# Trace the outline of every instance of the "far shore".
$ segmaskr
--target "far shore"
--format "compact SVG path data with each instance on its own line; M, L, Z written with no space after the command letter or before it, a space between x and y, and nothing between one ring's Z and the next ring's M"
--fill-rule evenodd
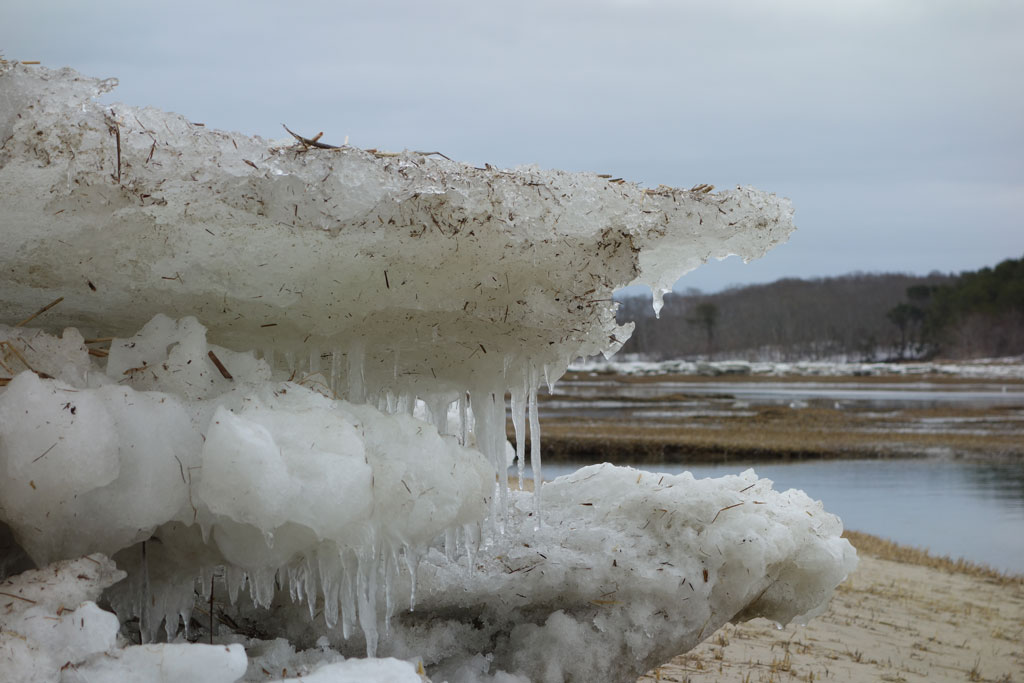
M764 619L724 626L699 646L641 677L638 683L700 681L763 683L790 681L988 681L1006 683L1019 680L1024 668L1024 576L1008 575L961 560L937 557L866 534L847 532L846 536L858 549L860 563L856 571L839 587L826 612L803 626L791 625L781 630Z
M776 383L780 382L797 383L859 384L882 385L919 384L923 383L943 385L967 385L988 384L1014 386L1024 385L1024 377L996 377L970 376L936 373L849 374L768 374L756 373L686 374L673 373L663 374L621 374L612 372L571 369L559 381L613 380L624 383L651 383L655 382L678 383Z
M731 384L762 382L867 384L875 388L904 386L923 382L958 387L965 385L1021 386L1024 379L984 380L938 375L903 375L856 377L724 375L712 378L692 375L631 376L613 374L614 384L582 397L566 394L540 395L542 401L570 402L581 406L578 416L541 409L540 424L546 462L610 462L616 464L691 464L935 456L993 460L1024 460L1024 401L974 407L955 402L943 402L930 407L909 406L876 410L842 401L817 400L773 405L737 400L730 392ZM688 404L706 406L706 415L699 409L684 419L634 419L632 412L649 406L655 411ZM615 385L665 383L665 392L649 397L625 396ZM619 415L586 418L587 404L608 401L623 405ZM686 383L715 383L715 394L687 393ZM584 384L595 377L577 372L571 378ZM507 429L510 440L516 441L511 420Z

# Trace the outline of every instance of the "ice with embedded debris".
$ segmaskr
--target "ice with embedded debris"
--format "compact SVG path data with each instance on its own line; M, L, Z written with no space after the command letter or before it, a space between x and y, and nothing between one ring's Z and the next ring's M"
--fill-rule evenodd
M523 493L506 486L508 460L529 456L538 483L542 473L537 391L559 379L572 358L616 351L631 331L615 324L612 295L619 286L646 281L658 293L699 262L732 253L755 259L793 230L789 201L744 187L725 191L648 189L591 174L478 168L427 155L287 146L195 126L180 116L122 105L100 106L92 98L112 85L73 73L0 63L0 211L5 249L0 252L0 319L13 323L62 296L38 321L47 331L0 326L0 518L39 565L102 550L129 574L103 596L118 611L122 632L148 642L131 648L109 643L111 618L82 606L90 636L73 655L92 679L131 675L228 681L246 667L239 636L206 646L187 644L200 630L256 630L263 638L282 636L324 664L313 676L409 677L410 666L385 660L341 661L338 657L378 653L424 662L434 673L460 681L626 680L693 645L725 621L762 614L783 622L818 610L856 561L838 522L800 492L779 493L752 474L706 482L609 467L589 469ZM58 645L29 649L4 637L19 672L51 671ZM198 626L193 611L197 592L223 623ZM515 450L506 441L506 393L512 393ZM206 668L174 670L195 652Z
M140 617L148 601L147 636L153 638L162 619L171 636L192 608L192 579L220 564L232 567L228 589L234 595L244 581L256 603L269 606L277 580L290 580L294 597L315 601L322 584L329 626L339 611L336 576L354 574L360 624L371 632L376 631L376 583L379 570L388 590L401 556L414 557L438 534L483 520L493 488L494 470L479 454L406 414L386 415L369 406L334 400L295 383L252 383L246 396L235 385L219 396L211 393L209 352L214 350L234 367L251 366L240 378L263 375L261 360L207 345L204 328L192 318L177 322L158 316L137 335L113 342L106 375L94 368L91 381L101 387L73 386L26 371L16 375L0 396L0 459L5 475L0 481L4 518L32 558L40 564L98 550L139 568L138 591L153 591L152 599L122 597L114 601ZM175 553L186 560L182 575L162 575ZM128 365L131 386L112 384ZM33 339L56 346L45 333ZM130 550L150 538L160 542Z
M545 523L537 525L535 495L512 491L500 527L486 533L486 547L479 549L474 525L485 519L496 476L487 459L413 417L331 399L296 383L267 382L248 393L191 399L162 392L158 372L149 391L102 383L98 366L89 371L98 387L75 387L23 371L0 393L0 482L4 519L38 562L78 553L84 544L107 548L131 576L109 590L114 607L138 615L149 639L163 620L170 636L189 621L196 579L221 585L225 611L245 621L264 613L265 628L310 644L325 634L347 655L354 649L424 659L429 666L456 671L482 652L492 657L494 673L526 674L539 683L571 675L624 679L687 648L727 619L764 614L781 622L813 613L854 564L837 520L799 492L778 493L753 475L695 482L689 475L661 476L623 468L592 468L542 486ZM98 464L76 477L75 450L39 448L51 442L95 444ZM149 523L126 530L118 508L133 509L154 486L164 489L145 510ZM172 355L180 343L169 332L179 326L157 325L136 339ZM229 604L244 585L259 609ZM591 654L565 663L562 653L567 646ZM124 497L112 508L100 491ZM81 539L62 531L70 527L89 531ZM197 359L210 347L200 344L191 353ZM412 576L416 577L416 607L412 610ZM168 335L166 345L149 338L151 334ZM165 359L154 356L147 365L162 367ZM122 492L117 483L122 476L131 484ZM206 425L189 418L208 413ZM444 553L432 543L445 536Z
M63 664L68 662L77 663L96 653L101 653L115 649L119 623L114 615L97 607L96 602L103 589L123 578L124 574L103 556L96 554L77 559L65 561L41 570L31 570L0 582L0 588L4 601L0 618L0 681L58 681Z

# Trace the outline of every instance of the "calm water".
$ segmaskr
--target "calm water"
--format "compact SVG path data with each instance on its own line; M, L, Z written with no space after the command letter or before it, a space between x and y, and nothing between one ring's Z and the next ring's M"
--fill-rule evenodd
M862 407L877 409L929 408L945 405L969 406L976 408L1010 405L1021 405L1024 401L1024 385L991 381L957 385L922 382L890 385L791 381L765 382L680 382L664 381L645 383L628 383L611 380L596 380L574 381L567 380L556 384L556 393L563 409L575 399L616 398L657 399L668 394L684 394L695 398L704 397L730 398L763 405L788 404L794 401L821 401L857 404Z
M660 466L641 468L676 474L686 468L699 478L734 474L752 466L760 477L773 480L776 490L801 489L813 498L822 500L827 511L839 515L847 528L877 535L905 544L926 548L934 554L961 557L1006 571L1024 574L1024 465L992 464L926 459L800 462L792 464ZM552 463L543 465L546 480L574 471L579 467Z

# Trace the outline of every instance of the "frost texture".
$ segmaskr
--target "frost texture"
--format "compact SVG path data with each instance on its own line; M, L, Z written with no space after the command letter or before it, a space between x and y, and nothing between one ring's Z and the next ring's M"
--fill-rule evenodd
M265 670L310 680L418 680L413 661L424 663L434 679L455 683L584 680L624 681L692 646L727 620L763 615L782 622L812 616L856 562L838 521L800 492L779 493L753 474L700 481L603 465L545 484L535 495L507 489L510 457L541 471L537 389L557 380L573 357L617 350L631 331L615 325L611 294L622 285L644 280L658 292L710 256L758 257L792 231L789 202L746 188L716 193L640 187L588 174L472 167L419 153L384 154L354 149L312 149L208 130L173 114L119 105L101 108L92 98L113 85L74 73L0 64L0 319L13 324L60 295L65 299L38 319L48 330L0 326L0 519L32 560L64 586L76 585L62 562L101 551L128 574L121 582L101 555L85 560L108 568L102 585L58 605L26 603L5 616L0 643L19 676L41 680L266 680ZM29 607L58 618L78 603L79 632L56 640L25 621ZM38 575L28 571L10 579L5 592L20 596ZM92 603L102 588L119 621ZM506 440L506 392L518 449ZM109 347L86 341L115 336ZM367 654L400 658L352 660Z

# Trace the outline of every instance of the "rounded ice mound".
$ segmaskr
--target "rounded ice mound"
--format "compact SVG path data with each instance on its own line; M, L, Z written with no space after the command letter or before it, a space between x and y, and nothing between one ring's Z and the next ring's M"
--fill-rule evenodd
M269 367L251 356L207 344L204 327L192 317L178 321L158 315L133 337L113 341L104 372L92 367L77 387L24 370L0 391L0 518L39 565L99 550L134 568L132 590L143 590L135 574L148 575L147 589L156 593L145 627L152 638L163 620L170 636L177 630L178 617L192 609L193 579L222 565L230 568L226 582L233 597L246 582L255 601L269 605L278 571L292 578L294 598L309 601L311 613L322 591L331 625L339 618L339 576L347 569L373 575L383 563L395 574L399 555L414 572L416 558L436 536L485 519L493 493L496 473L484 456L406 414L389 415L369 406L332 399L297 383L268 381ZM45 333L30 334L38 348L52 348L57 355L64 346ZM123 594L115 603L139 615L146 601ZM211 353L239 374L228 381L211 360ZM376 599L369 583L361 587L367 615ZM7 328L11 339L24 344L23 331ZM152 538L148 552L137 545ZM146 557L165 566L147 566Z
M320 538L330 538L341 542L358 538L360 525L368 522L372 505L372 469L366 459L363 442L354 425L329 408L330 400L301 392L303 400L288 408L248 405L236 414L224 408L215 411L203 448L203 475L196 492L215 515L228 517L239 523L250 524L271 534L289 521L307 527Z
M691 474L667 475L605 464L587 467L543 485L545 516L541 529L533 529L530 495L514 493L518 513L502 542L475 561L476 572L468 572L431 552L420 567L420 596L415 613L402 613L394 621L393 654L434 652L437 659L427 661L445 671L457 670L481 651L488 652L494 670L526 675L533 683L555 683L565 680L628 681L698 644L726 622L763 616L781 623L808 618L825 605L835 589L856 566L855 550L841 535L842 522L800 491L773 491L771 480L759 479L752 470L723 478L695 480ZM456 633L458 642L437 647Z
M276 544L286 524L307 528L320 541L331 540L341 548L362 545L369 539L398 546L423 546L444 530L483 520L492 492L495 472L478 452L459 446L454 437L442 437L432 426L406 415L386 415L372 407L333 400L295 384L268 385L245 399L234 413L222 407L213 415L202 451L202 477L195 492L211 513L216 528L220 516L255 528L266 535L268 550ZM217 542L228 544L226 529L214 529Z
M55 564L40 570L31 570L0 582L0 590L6 601L0 615L0 681L57 681L67 664L82 663L91 657L116 648L119 623L114 614L100 609L94 602L99 599L102 590L124 578L125 573L117 569L111 561L102 555L96 554Z
M95 389L77 389L56 380L45 380L28 371L17 375L0 398L0 512L30 556L40 565L99 551L109 555L148 536L158 525L175 518L188 502L188 492L180 472L196 464L201 441L182 403L168 395L156 392L136 392L130 388L111 385Z

